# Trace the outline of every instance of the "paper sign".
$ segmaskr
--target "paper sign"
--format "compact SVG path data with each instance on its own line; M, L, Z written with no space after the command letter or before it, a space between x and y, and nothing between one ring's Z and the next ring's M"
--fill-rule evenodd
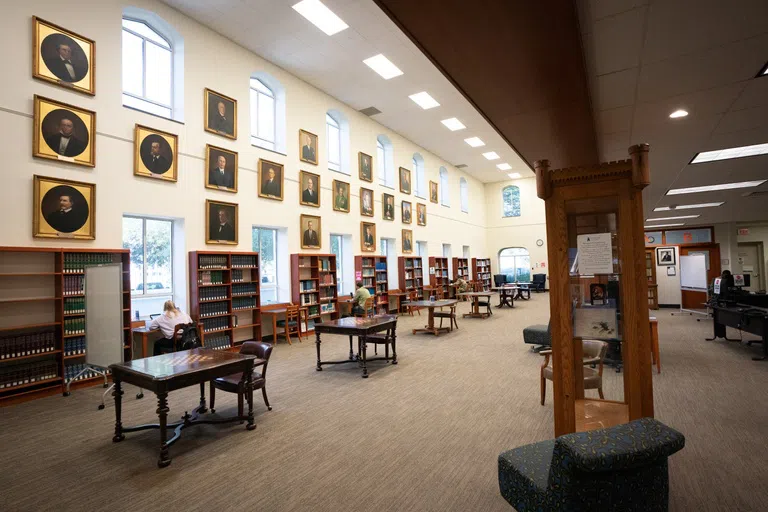
M580 275L591 274L609 274L613 273L613 259L611 237L611 233L597 233L593 234L577 235L577 245L578 271Z
M752 265L743 265L742 270L743 272L747 272L749 273L754 272L754 266Z
M362 271L356 271L355 274L355 280L357 281L361 281L362 279Z
M61 155L57 155L57 159L62 161L71 162L75 162L75 158L73 157L69 157Z
M721 278L716 278L714 281L714 288L713 292L715 295L719 295L721 291Z

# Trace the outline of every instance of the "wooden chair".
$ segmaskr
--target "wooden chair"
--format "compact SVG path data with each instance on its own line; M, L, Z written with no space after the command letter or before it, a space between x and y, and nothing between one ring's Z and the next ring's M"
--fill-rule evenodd
M289 304L286 308L285 319L277 322L277 327L283 327L283 333L274 333L275 342L277 342L277 338L278 334L283 334L290 346L292 344L290 336L291 333L295 334L300 342L302 341L301 336L301 316L300 307L297 305Z
M443 307L439 311L435 311L433 315L435 319L436 318L440 318L440 328L442 328L443 319L449 319L449 330L452 331L454 326L458 329L456 310L456 304L448 307L449 311L444 311Z
M375 353L377 355L378 345L385 345L385 359L388 360L390 359L389 354L389 349L392 344L394 340L393 335L393 329L389 329L383 333L377 333L366 336L366 344L374 344ZM358 353L360 353L361 348L361 344L359 341L358 346Z
M272 410L267 398L266 387L266 374L268 364L274 345L263 342L247 341L242 344L240 350L240 354L253 355L265 361L254 368L252 376L252 389L255 390L261 389L265 404L269 410ZM238 394L238 414L243 416L244 396L244 390L240 390L240 382L242 377L242 373L238 373L210 381L210 409L211 413L215 413L215 390L218 389L227 392ZM261 372L257 371L258 366L261 366Z
M373 303L374 301L374 296L370 296L367 300L366 298L363 308L363 312L354 314L355 317L360 317L362 318L367 317L371 317L375 315L375 311Z
M418 295L416 290L411 290L413 291L408 292L408 299L403 304L407 309L410 316L413 316L413 312L415 311L420 314L420 308L411 305L412 302L418 300Z
M604 359L608 348L608 344L604 342L595 340L583 340L583 363L584 389L597 389L600 398L604 399L602 387L602 376ZM541 366L540 374L541 390L541 405L544 405L546 392L546 379L553 380L553 370L549 363L552 350L541 350L539 353L545 357L545 361ZM591 368L592 364L598 368Z
M164 354L179 351L181 340L181 336L183 332L184 327L191 324L176 324L174 328L174 335L172 339L172 346L170 351L163 349L162 345L159 346L159 353ZM202 332L201 326L199 325L197 326L198 334ZM202 337L201 340L202 343Z

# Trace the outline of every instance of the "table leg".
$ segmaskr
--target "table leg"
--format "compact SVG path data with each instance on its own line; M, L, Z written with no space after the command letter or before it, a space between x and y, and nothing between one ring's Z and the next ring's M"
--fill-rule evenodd
M115 405L115 413L116 417L115 428L115 432L113 438L113 442L121 442L125 437L122 432L121 411L122 397L123 393L121 384L121 380L113 378L114 387L113 394Z
M353 342L353 337L351 334L349 337L349 347L350 345L349 359L350 361L354 361Z
M320 353L320 347L321 343L320 334L319 332L315 331L316 337L316 343L317 361L317 365L316 370L318 371L322 371Z
M248 416L246 428L248 430L254 430L256 427L254 420L253 403L253 393L252 376L253 370L249 369L247 373L245 385L246 387L246 394L248 405Z
M273 330L272 328L273 344L276 345L277 343L277 321L276 314L271 314L272 320L272 324Z
M169 454L169 448L167 444L167 415L169 411L167 400L168 392L157 392L158 404L157 412L159 419L160 440L161 446L158 462L158 466L162 468L170 465L171 461Z
M392 327L392 354L393 352L392 364L398 364L397 360L396 345L396 327Z
M205 394L205 382L201 382L200 385L200 403L198 408L198 412L202 414L206 412L207 410Z
M361 340L362 366L363 371L362 378L368 378L367 366L366 361L366 355L367 337L364 335L359 337L360 342Z
M434 308L429 306L428 311L428 328L433 334L437 334L435 329L434 322Z
M146 332L142 332L142 358L146 358L149 357L148 352L148 333Z
M764 333L762 343L763 355L761 356L751 358L755 361L762 361L768 359L768 333Z

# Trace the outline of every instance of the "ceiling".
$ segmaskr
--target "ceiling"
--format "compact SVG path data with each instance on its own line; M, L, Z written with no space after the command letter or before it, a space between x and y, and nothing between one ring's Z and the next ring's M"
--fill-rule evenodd
M371 0L323 0L324 4L345 21L349 28L329 37L291 8L299 0L162 0L162 1L357 110L373 106L380 110L372 119L412 141L453 165L465 164L467 173L483 182L496 182L508 179L507 173L516 172L533 177L530 167L426 57ZM405 74L386 81L365 65L362 60L383 52ZM409 99L409 95L425 90L440 103L440 107L424 110ZM467 128L452 133L439 121L456 116ZM484 147L472 148L463 140L476 135L486 143ZM493 150L502 158L489 162L481 154ZM512 169L501 172L495 165L504 162L510 163Z

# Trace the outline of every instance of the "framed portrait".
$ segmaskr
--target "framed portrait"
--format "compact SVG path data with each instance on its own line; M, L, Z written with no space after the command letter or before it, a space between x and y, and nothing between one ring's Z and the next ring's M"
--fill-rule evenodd
M92 40L51 23L33 16L33 77L72 90L90 95L95 95L95 42Z
M237 100L211 90L205 87L204 92L204 116L205 119L204 130L213 133L232 139L237 139Z
M395 218L394 196L390 194L386 193L382 193L382 211L383 219L393 221Z
M205 183L206 188L236 193L238 189L238 172L239 166L238 153L219 147L208 144L206 144Z
M657 265L662 266L674 266L676 263L675 249L671 247L664 248L660 247L656 249Z
M421 226L426 226L427 220L427 211L426 204L417 203L417 224Z
M373 217L374 215L373 190L360 187L360 214L364 216Z
M597 283L592 283L589 288L590 292L590 304L594 306L595 305L607 305L607 300L606 285Z
M211 200L206 200L206 244L219 244L236 245L238 242L238 204Z
M407 194L411 194L411 171L405 168L401 167L399 169L399 174L400 192Z
M371 156L361 152L358 153L359 167L359 179L369 182L373 182L373 171L372 158Z
M96 113L70 105L36 95L34 95L34 123L33 156L91 167L95 167L95 145Z
M413 237L412 230L408 229L402 229L402 254L411 254L413 251Z
M300 204L315 207L320 207L320 175L301 170L300 173L299 185L300 189Z
M336 180L333 180L332 187L333 185L333 210L349 213L350 209L349 205L350 201L350 187L349 183Z
M95 240L95 225L96 211L95 184L34 175L33 184L34 207L33 216L33 236L41 238L63 238L89 240Z
M321 231L321 217L319 216L301 214L300 219L301 247L303 249L320 249L322 236Z
M361 252L376 252L377 248L376 239L376 227L375 223L365 222L361 222Z
M430 201L431 202L437 204L438 202L438 183L433 181L429 181Z
M173 134L136 124L134 132L134 175L153 178L164 181L177 182L177 164L178 136Z
M302 129L299 129L300 160L314 165L318 165L318 136Z
M401 207L402 223L412 224L412 206L411 202L407 201L401 201Z
M258 178L259 186L258 195L261 197L283 201L284 168L282 164L260 159L258 165Z

